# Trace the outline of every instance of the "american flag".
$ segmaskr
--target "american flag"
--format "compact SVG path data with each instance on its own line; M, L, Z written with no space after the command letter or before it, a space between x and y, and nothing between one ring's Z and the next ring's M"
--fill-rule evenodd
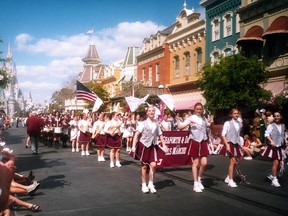
M77 79L77 90L76 94L77 100L86 100L91 102L95 102L97 99L97 95L93 92L80 82Z

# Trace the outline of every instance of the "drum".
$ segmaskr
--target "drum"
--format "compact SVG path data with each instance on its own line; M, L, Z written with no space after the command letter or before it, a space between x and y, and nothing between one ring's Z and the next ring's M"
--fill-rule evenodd
M63 133L62 132L62 128L60 127L55 127L54 129L54 133L57 134Z

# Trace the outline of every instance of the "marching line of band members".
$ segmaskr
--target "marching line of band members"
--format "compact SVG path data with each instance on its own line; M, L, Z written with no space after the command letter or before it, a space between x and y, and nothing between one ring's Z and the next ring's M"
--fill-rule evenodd
M140 160L142 164L141 172L142 186L142 192L145 193L149 192L154 193L156 192L153 182L156 169L154 165L159 154L165 153L167 148L162 135L162 131L169 130L170 126L168 125L166 115L160 123L155 116L155 108L152 106L146 109L146 118L143 122L138 114L136 118L134 113L126 113L122 116L121 114L116 112L95 114L84 110L79 120L74 111L62 117L56 112L54 117L52 114L43 117L45 124L43 131L43 137L48 141L52 139L56 142L59 138L67 135L66 139L70 138L72 150L72 152L81 152L81 156L89 156L89 146L92 141L97 148L98 162L105 162L104 154L105 147L110 147L110 168L121 167L120 158L120 151L122 147L122 141L126 140L126 151L130 152L130 155ZM186 119L176 124L177 129L188 130L190 142L188 147L192 162L192 172L194 183L194 192L202 192L204 189L201 178L207 164L207 156L210 155L208 144L209 140L207 135L207 131L210 123L203 114L204 110L202 103L197 103L194 108L194 114L186 117ZM227 177L224 181L231 187L238 187L233 180L233 175L237 162L243 155L240 142L240 132L242 124L239 120L239 110L233 108L230 114L231 120L225 122L221 136L224 141L224 146L219 153L229 157L229 164ZM268 177L271 181L271 186L280 187L276 174L280 162L283 154L281 146L287 144L284 135L285 129L285 125L280 123L282 117L279 112L274 112L274 122L267 129L265 136L270 143L263 153L261 151L262 156L271 158L273 162L271 173ZM149 181L148 186L146 184L146 176L148 165L150 169L148 177ZM160 142L152 141L160 138ZM63 148L67 144L63 140ZM156 147L160 145L161 148ZM153 149L150 149L152 145Z

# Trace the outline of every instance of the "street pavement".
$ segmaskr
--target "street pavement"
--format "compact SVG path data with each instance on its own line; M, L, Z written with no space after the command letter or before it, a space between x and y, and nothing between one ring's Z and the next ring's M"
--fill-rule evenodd
M135 161L126 153L124 147L121 153L121 168L109 168L109 150L106 148L106 162L97 162L96 149L91 148L90 152L91 156L81 157L80 153L72 153L70 148L58 148L44 146L41 142L38 155L32 155L31 149L25 149L26 128L12 128L5 131L6 145L13 150L17 158L17 173L26 174L31 170L35 173L36 179L41 185L39 190L32 197L24 195L18 197L26 201L37 204L41 207L41 211L35 213L23 208L15 209L15 216L31 215L46 216L72 216L76 215L87 216L93 215L102 216L123 216L142 216L153 215L157 216L216 215L231 215L235 216L252 215L270 216L277 215L288 215L288 189L287 172L280 180L281 188L272 187L266 177L271 169L271 161L258 156L251 161L240 161L241 173L246 176L247 182L240 183L240 178L234 177L239 186L235 188L228 187L224 182L227 173L228 159L219 155L213 155L208 158L208 164L203 181L205 188L204 193L194 193L190 166L158 169L155 178L156 194L141 194L140 167L139 161Z

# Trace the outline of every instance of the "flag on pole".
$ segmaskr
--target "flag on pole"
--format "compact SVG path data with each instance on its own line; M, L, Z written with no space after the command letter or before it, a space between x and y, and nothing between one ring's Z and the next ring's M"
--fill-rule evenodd
M102 99L99 97L98 96L95 102L93 107L92 112L95 112L99 110L99 109L103 103Z
M140 99L132 96L126 97L125 98L126 101L129 107L131 112L133 112L137 110L137 109L141 104L145 103L145 102L149 96L149 95L148 93L145 97L141 98Z
M91 36L92 34L93 36L94 30L92 27L91 29L89 29L86 33L86 34Z
M167 107L172 111L174 110L174 105L175 107L174 101L171 95L169 94L161 94L163 95L158 95L158 96Z
M89 89L87 87L77 80L77 87L76 96L77 100L84 100L92 102L95 102L97 99L98 98L96 94Z

